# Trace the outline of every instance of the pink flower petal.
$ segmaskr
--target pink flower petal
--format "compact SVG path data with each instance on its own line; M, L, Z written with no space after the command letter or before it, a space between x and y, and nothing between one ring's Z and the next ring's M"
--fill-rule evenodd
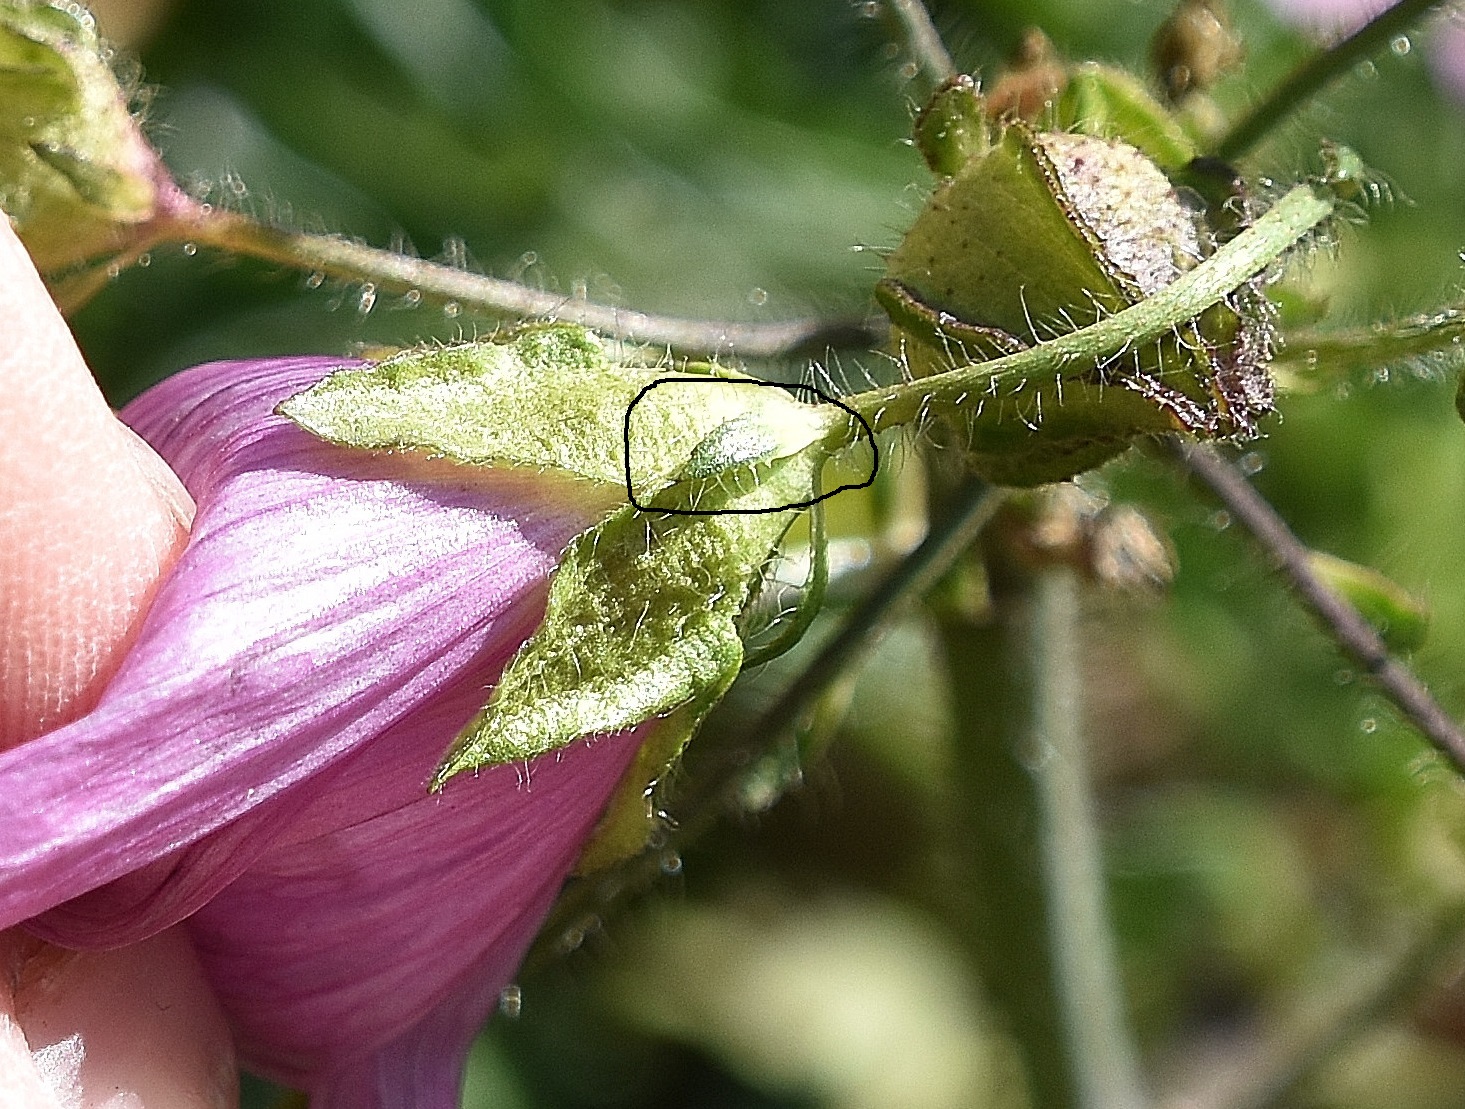
M412 787L414 728L458 727L476 708L481 693L468 681L455 695L385 735L338 772L342 781L379 783L378 814L305 839L278 844L188 923L234 1024L244 1055L272 1077L325 1095L324 1083L372 1072L369 1048L399 1039L445 1005L465 1022L454 1033L467 1045L496 1002L596 821L635 744L622 736L576 747L522 768L499 767L429 797ZM313 810L301 814L297 828L339 824L338 804L367 809L367 791L323 792ZM443 1030L417 1051L438 1055Z
M1350 33L1392 5L1396 0L1267 0L1267 5L1280 17L1295 26L1342 35Z
M53 941L79 947L131 944L185 917L249 1064L343 1104L453 1105L465 1046L512 972L636 748L634 733L577 746L523 768L498 768L429 796L425 787L441 754L542 615L547 577L562 546L605 507L583 487L535 474L468 472L409 457L372 457L323 445L272 413L275 405L337 364L316 358L203 366L162 383L123 413L182 477L200 507L188 548L160 590L136 644L92 714L0 757L0 927L19 921Z

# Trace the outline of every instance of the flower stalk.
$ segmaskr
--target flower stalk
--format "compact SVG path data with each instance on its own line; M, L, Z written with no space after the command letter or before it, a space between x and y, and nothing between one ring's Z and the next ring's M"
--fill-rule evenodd
M368 245L335 235L315 234L276 227L242 214L198 206L159 229L156 242L190 243L282 265L311 275L316 281L328 279L360 284L366 303L380 296L401 296L413 302L437 303L450 312L470 312L512 319L546 318L582 325L611 337L669 349L679 354L709 357L730 354L753 361L808 354L822 355L829 348L867 348L883 341L884 322L873 318L808 317L765 323L684 319L596 303Z
M1450 716L1404 663L1392 655L1381 634L1348 602L1318 577L1312 553L1294 534L1283 519L1234 467L1208 445L1171 442L1171 450L1191 473L1202 480L1272 557L1298 597L1323 625L1341 651L1365 673L1403 716L1460 772L1465 774L1465 730Z
M935 612L955 710L959 828L970 886L959 896L974 969L1017 1043L1035 1109L1138 1109L1147 1104L1126 1022L1112 936L1108 925L1094 806L1084 765L1082 731L1081 639L1078 633L1078 580L1072 569L1056 565L1030 571L994 548L987 564L991 594L990 618L982 620L951 606Z
M1276 358L1283 372L1295 376L1306 386L1399 365L1446 366L1465 361L1465 308L1448 306L1429 313L1361 328L1304 330L1287 333L1284 348Z

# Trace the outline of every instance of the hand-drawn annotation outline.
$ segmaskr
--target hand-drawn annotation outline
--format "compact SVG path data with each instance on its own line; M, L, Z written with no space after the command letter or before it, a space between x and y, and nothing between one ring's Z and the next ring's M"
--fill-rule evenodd
M865 417L836 398L811 385L725 378L704 375L659 378L642 388L627 408L624 423L624 479L629 502L636 510L672 515L699 516L766 514L807 508L844 491L869 487L874 482L879 466L879 451L873 427ZM742 509L733 508L715 509L673 508L638 501L633 486L631 471L632 418L636 406L657 387L678 384L708 384L774 388L811 394L817 402L832 405L843 410L855 420L862 436L869 444L871 459L869 476L861 482L846 482L804 501L784 503L770 507Z

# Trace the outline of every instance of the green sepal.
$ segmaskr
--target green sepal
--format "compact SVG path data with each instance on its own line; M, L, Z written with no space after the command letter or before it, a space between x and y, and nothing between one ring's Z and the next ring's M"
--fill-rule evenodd
M785 620L780 612L774 637L754 644L752 635L742 664L744 669L765 665L789 651L803 639L823 607L829 578L828 543L825 522L824 506L821 500L810 508L809 571L792 614Z
M1194 142L1174 114L1152 95L1144 83L1130 73L1096 63L1086 63L1075 70L1056 104L1055 129L1073 131L1102 138L1121 140L1139 149L1163 170L1173 174L1198 154Z
M1392 650L1411 651L1423 645L1426 637L1430 615L1425 605L1403 588L1375 569L1345 560L1324 552L1312 551L1309 555L1309 564L1313 573L1335 592L1341 595L1371 624Z
M53 271L121 250L157 212L159 182L166 178L160 161L141 134L128 109L128 97L109 68L92 19L79 4L44 3L39 0L0 0L0 206L11 218L39 269Z
M806 505L816 494L802 482L792 489L798 503L785 499L790 493L783 482L769 479L791 459L819 445L831 453L855 434L846 413L833 406L779 403L757 405L717 425L698 441L665 485L647 488L634 475L627 484L636 508L688 514L761 513ZM647 421L640 411L646 397L666 389L691 387L692 392L703 393L707 383L672 380L659 384L632 409L627 421L627 451L631 460L642 456L641 435L636 429ZM718 383L712 387L725 393L730 389L745 396L769 391L767 383Z
M888 261L889 277L903 283L925 306L976 327L1000 330L1026 344L1041 340L1045 328L1063 327L1063 312L1080 323L1094 320L1096 301L1106 314L1126 306L1129 298L1122 295L1110 270L1098 259L1102 245L1076 221L1055 186L1056 172L1030 129L1014 123L986 155L969 162L958 175L940 186ZM913 368L920 377L938 368L924 365Z
M624 731L689 706L714 704L737 675L744 656L737 622L765 562L796 514L791 510L702 516L643 512L627 505L570 543L552 580L543 624L508 665L484 710L466 727L433 779L436 788L461 771L533 758L587 736ZM759 493L791 504L809 499L825 456L821 450L809 450L775 465L764 475Z
M675 710L657 722L639 748L631 765L624 774L576 865L576 875L591 874L608 868L641 852L661 822L656 800L658 790L712 706L726 689L715 689L715 695L704 698Z
M408 352L370 367L340 371L280 405L279 411L316 437L358 448L419 451L463 464L557 470L604 485L627 486L647 499L680 480L694 452L731 422L753 434L798 440L785 454L809 445L797 428L817 438L837 422L778 388L759 387L750 379L717 366L697 374L613 363L598 335L569 323L528 325L499 340ZM738 462L731 443L718 459L708 459L709 472ZM704 457L717 453L703 445Z

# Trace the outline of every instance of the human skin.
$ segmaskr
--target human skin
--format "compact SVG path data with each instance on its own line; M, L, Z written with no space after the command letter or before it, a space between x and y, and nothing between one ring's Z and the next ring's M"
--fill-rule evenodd
M0 218L0 751L75 719L90 708L121 661L159 581L185 544L194 508L187 492L161 459L113 415L7 219ZM187 939L174 929L141 944L110 952L67 953L16 931L0 932L0 1109L59 1106L54 1087L81 1087L81 1105L123 1109L193 1109L234 1105L238 1084L228 1030Z

